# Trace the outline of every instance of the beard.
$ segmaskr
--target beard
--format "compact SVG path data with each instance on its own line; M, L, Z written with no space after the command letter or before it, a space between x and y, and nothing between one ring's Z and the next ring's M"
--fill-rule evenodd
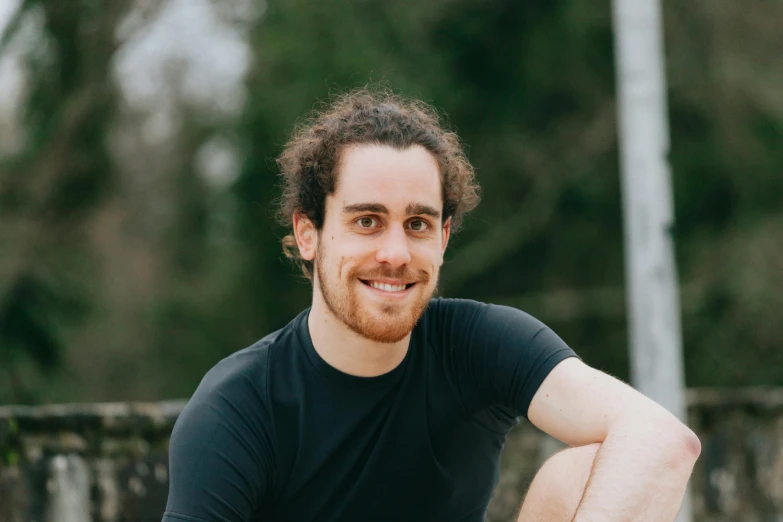
M319 288L329 311L354 332L371 341L382 343L395 343L401 340L411 332L426 308L435 292L437 284L428 289L430 274L423 271L414 272L407 267L391 270L380 268L370 271L362 271L353 267L347 275L345 283L338 276L333 279L328 278L323 262L325 258L319 241L315 261ZM392 302L368 306L361 306L358 285L362 281L381 278L400 279L416 283L413 289L416 293L412 297L413 303Z

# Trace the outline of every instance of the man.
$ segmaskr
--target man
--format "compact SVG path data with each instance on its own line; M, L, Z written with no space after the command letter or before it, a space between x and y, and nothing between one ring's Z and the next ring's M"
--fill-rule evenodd
M218 363L206 376L176 423L170 445L170 493L163 521L228 522L253 521L482 521L498 477L498 459L507 434L521 416L571 447L554 455L538 472L522 503L519 521L670 521L675 518L701 444L693 433L669 413L628 386L584 364L566 344L541 322L518 310L466 300L433 299L448 239L479 199L473 171L455 134L442 128L437 115L429 106L384 92L361 90L345 95L298 128L278 159L284 184L280 215L294 233L283 241L286 251L313 281L313 304L285 327Z

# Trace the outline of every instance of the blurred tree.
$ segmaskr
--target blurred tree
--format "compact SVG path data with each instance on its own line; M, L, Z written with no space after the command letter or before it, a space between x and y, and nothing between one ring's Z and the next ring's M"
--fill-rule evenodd
M237 189L243 201L246 241L255 247L251 273L243 278L263 315L277 328L308 303L308 285L292 285L282 262L278 239L285 233L272 223L273 208L267 204L275 194L276 172L273 160L296 119L310 108L314 100L327 98L332 91L383 79L406 94L422 98L448 110L449 118L468 144L484 190L485 202L454 243L443 271L444 294L506 300L509 287L521 292L578 284L623 284L618 180L616 174L611 42L608 6L602 10L584 9L574 1L519 3L507 1L477 2L463 0L425 3L409 1L390 4L345 1L322 2L315 7L294 2L269 2L265 17L258 22L252 41L257 56L248 82L250 95L243 134L251 140L244 172ZM567 262L574 253L594 245L597 238L610 256L584 260L578 268ZM578 223L585 213L590 213L594 221ZM614 344L616 352L624 351L622 342Z
M83 311L87 303L85 282L89 280L89 257L83 248L82 225L89 211L109 186L110 159L105 140L107 128L113 112L114 89L108 70L115 48L115 30L128 4L123 0L106 6L84 1L67 3L39 0L24 0L0 41L0 52L9 45L26 22L37 26L35 38L27 38L24 54L27 80L22 118L23 145L20 151L0 163L0 229L2 233L2 276L0 280L0 362L12 388L0 390L0 399L33 400L37 394L16 375L19 357L30 356L41 368L50 369L57 364L64 349L59 331L63 319Z
M313 8L294 2L269 2L266 16L258 22L252 42L257 56L249 82L250 98L245 122L250 152L238 190L245 203L245 237L255 248L252 277L244 277L262 315L279 327L308 302L309 288L288 283L276 240L285 232L274 227L267 202L275 192L275 157L295 118L337 86L341 89L375 80L388 80L392 86L444 108L468 145L484 189L484 203L452 244L442 273L444 294L518 304L551 324L593 364L621 377L628 377L627 344L623 298L623 260L614 99L610 4L590 5L575 1L529 2L456 0L426 3L400 2L390 5L348 1L324 2ZM688 382L692 385L783 383L783 372L753 371L783 331L763 340L754 334L753 355L740 371L731 361L738 338L733 332L750 312L747 289L732 284L725 290L728 274L706 259L726 259L718 243L736 253L762 250L763 241L741 244L730 238L736 226L754 232L764 223L778 223L783 199L781 109L760 86L774 85L772 69L758 68L731 79L742 84L739 93L728 87L723 71L748 62L753 42L764 42L764 57L781 38L751 10L733 8L726 1L719 7L667 5L671 109L679 261L682 266ZM783 293L774 269L758 260L746 266L770 286L756 285L764 303ZM734 16L744 19L741 42L727 23ZM725 308L709 310L715 292L726 300ZM765 3L766 20L775 19L777 7ZM765 27L763 35L751 38L756 23ZM734 311L728 324L723 321L729 309ZM720 367L702 362L720 359Z
M483 188L484 201L451 243L442 273L441 294L517 305L552 325L589 363L624 378L628 371L610 4L576 1L451 0L378 2L363 0L209 1L232 35L246 36L252 55L240 111L215 110L227 100L192 99L193 80L184 61L166 64L161 104L133 108L119 94L112 72L120 45L149 29L172 2L123 1L106 3L26 0L1 40L7 47L18 38L28 19L43 36L28 39L22 149L0 164L0 401L145 399L188 395L216 360L282 326L310 302L310 287L284 259L278 242L285 233L274 221L277 173L274 161L298 117L332 93L378 80L441 108L467 144ZM783 258L783 98L777 95L783 74L778 51L783 43L775 21L783 17L782 4L753 0L747 5L718 0L703 5L665 2L678 254L681 275L687 383L691 385L783 384L783 322L776 320L783 291L779 259ZM209 172L220 161L227 162L225 181ZM32 362L58 369L43 379Z

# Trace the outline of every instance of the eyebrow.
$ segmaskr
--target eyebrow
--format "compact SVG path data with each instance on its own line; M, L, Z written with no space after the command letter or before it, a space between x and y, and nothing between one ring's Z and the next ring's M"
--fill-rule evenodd
M441 214L438 210L428 205L420 203L411 203L406 206L406 211L407 215L427 215L433 218L440 218Z
M379 203L358 203L344 206L342 210L342 214L353 214L363 212L371 212L381 214L389 214L387 207ZM420 203L409 203L405 210L407 215L427 215L434 218L440 218L441 212L428 205Z

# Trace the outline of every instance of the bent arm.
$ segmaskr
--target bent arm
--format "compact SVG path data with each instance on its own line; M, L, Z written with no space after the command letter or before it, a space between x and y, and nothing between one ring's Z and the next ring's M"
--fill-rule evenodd
M682 503L688 481L699 452L697 439L686 434L678 428L649 422L629 422L611 429L598 452L583 497L577 509L574 522L588 522L609 520L643 522L673 521Z
M528 412L530 421L542 430L572 446L580 446L597 442L601 443L585 491L574 518L574 522L589 522L601 520L652 522L674 520L683 498L688 480L700 452L700 443L693 432L662 407L625 384L574 359L569 359L560 363L549 375L535 395Z

